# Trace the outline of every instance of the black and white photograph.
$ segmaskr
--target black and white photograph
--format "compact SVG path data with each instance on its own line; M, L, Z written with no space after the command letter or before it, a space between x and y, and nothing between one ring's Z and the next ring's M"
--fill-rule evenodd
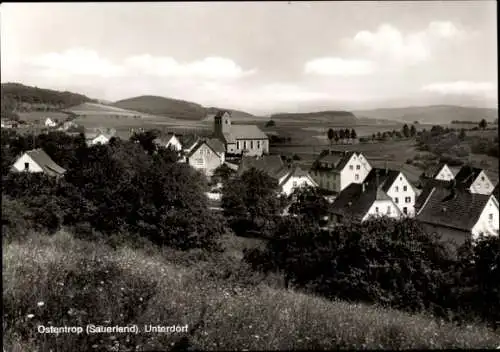
M3 352L87 351L228 351L500 349L500 279L497 1L468 1L343 1L5 2L0 5L3 337Z

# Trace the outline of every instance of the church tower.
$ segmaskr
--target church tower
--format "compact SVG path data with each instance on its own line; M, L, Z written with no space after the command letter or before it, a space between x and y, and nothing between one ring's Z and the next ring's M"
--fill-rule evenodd
M214 122L214 134L218 136L222 136L225 133L230 133L231 131L231 117L229 112L227 111L217 111L219 112L215 115Z

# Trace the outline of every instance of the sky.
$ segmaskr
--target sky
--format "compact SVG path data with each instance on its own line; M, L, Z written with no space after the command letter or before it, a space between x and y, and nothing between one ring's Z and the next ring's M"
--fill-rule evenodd
M318 110L329 108L353 109L446 103L451 101L471 105L498 104L496 1L480 1L352 2L271 2L83 3L3 3L0 7L1 61L1 81L21 83L46 88L78 92L93 98L113 101L141 95L155 95L187 100L205 105L259 112Z

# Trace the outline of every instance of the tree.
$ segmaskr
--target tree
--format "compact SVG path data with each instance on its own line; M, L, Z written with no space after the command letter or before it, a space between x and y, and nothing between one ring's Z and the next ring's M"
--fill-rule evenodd
M344 128L344 138L349 139L350 137L350 131L347 127L345 130Z
M276 125L274 120L270 120L266 123L265 127L274 127Z
M336 143L338 143L339 139L340 139L338 131L334 130L334 137L333 137Z
M487 126L487 121L484 119L482 119L479 124L479 128L484 130Z
M376 136L379 141L382 137L382 135L380 131L376 133L378 134Z
M354 128L351 130L350 137L350 138L354 140L355 139L357 138L357 134Z
M281 203L279 197L279 189L278 182L262 171L252 168L241 175L232 179L223 187L222 206L224 210L224 214L237 234L241 234L249 230L265 231L268 225L271 225L275 218L278 217L281 211Z
M411 125L410 131L410 135L411 137L415 137L416 135L416 129L415 125Z
M291 201L288 213L299 216L304 216L306 221L312 221L316 224L320 224L324 217L330 215L330 211L329 210L331 206L321 193L318 188L309 187L297 188L290 197Z
M331 145L334 138L334 130L331 128L329 128L327 134L328 139L330 142Z
M459 136L460 141L464 141L466 137L466 133L464 128L463 127L460 131Z
M340 129L339 132L339 139L342 140L345 138L345 134L343 129Z
M405 138L408 138L410 135L410 130L407 124L405 124L402 129L402 132Z

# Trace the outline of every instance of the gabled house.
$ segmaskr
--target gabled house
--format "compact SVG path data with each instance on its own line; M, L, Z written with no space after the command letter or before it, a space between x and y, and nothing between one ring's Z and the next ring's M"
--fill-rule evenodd
M430 179L448 181L453 180L455 177L456 172L452 169L445 163L440 163L438 164L430 167L422 173L421 178L422 179Z
M223 144L218 139L200 139L196 144L186 155L186 162L192 167L203 172L208 177L212 176L215 170L225 162L225 149Z
M373 168L363 182L368 185L379 185L383 191L392 199L394 203L402 213L404 216L413 217L415 214L415 204L417 196L417 190L409 181L403 172L396 170L389 169Z
M231 118L231 113L228 111L219 111L214 118L214 137L219 139L223 142L227 154L239 154L251 156L260 156L269 152L269 137L255 125L232 125Z
M352 183L347 187L341 191L332 204L332 223L335 224L344 221L351 221L362 222L374 217L381 217L400 218L403 214L399 208L388 194L384 191L382 186L371 184L361 183L363 184Z
M484 170L477 168L472 167L467 165L468 166L463 166L455 177L456 186L459 188L462 188L472 193L488 195L492 193L494 189L494 185L490 179L489 179Z
M107 144L116 133L116 130L112 129L97 129L96 131L92 132L86 132L85 135L86 142L88 146L91 146L99 144Z
M157 138L152 142L154 143L161 146L165 148L171 148L176 151L179 152L181 151L183 146L182 145L179 139L175 134L171 133L170 133L165 137L161 137Z
M342 152L330 150L331 151L324 151L320 157L315 161L310 171L312 177L320 188L331 191L338 194L352 183L360 184L364 181L366 177L372 169L371 165L362 153L352 152Z
M202 138L193 134L189 134L187 135L183 135L178 138L181 145L182 151L184 154L188 154L198 143L201 139Z
M18 122L13 120L1 119L1 128L17 128L18 126Z
M317 187L318 185L308 173L297 166L291 166L285 165L279 155L269 155L267 156L257 157L243 156L239 166L237 174L240 175L253 168L264 172L277 181L281 192L282 193L288 196L295 190L300 187L308 186L313 187Z
M50 176L54 176L59 177L63 175L66 170L58 165L41 149L33 149L35 150L28 151L22 154L12 166L11 171L16 172L25 172L38 173L42 172Z
M469 239L475 239L481 234L498 236L499 226L499 205L497 200L494 195L486 195L468 192L466 189L450 186L452 187L430 187L424 192L420 196L417 202L417 212L416 219L420 221L426 230L430 233L436 233L446 240L452 240L459 244L463 243Z
M57 125L57 121L54 120L50 118L46 118L45 122L44 123L45 126L48 127L56 127Z

